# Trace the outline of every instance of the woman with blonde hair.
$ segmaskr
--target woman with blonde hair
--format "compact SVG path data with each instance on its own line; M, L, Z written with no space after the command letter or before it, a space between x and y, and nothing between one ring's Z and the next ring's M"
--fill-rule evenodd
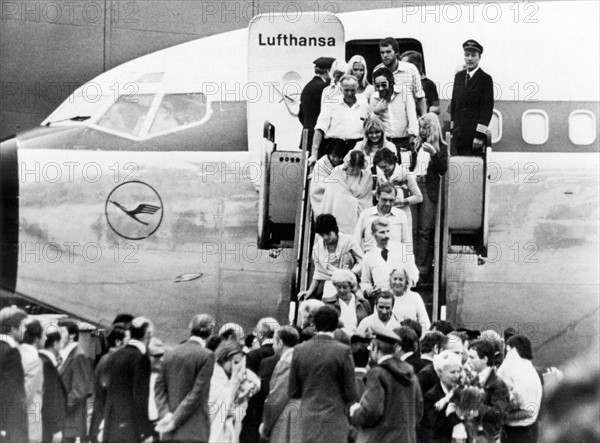
M348 61L346 73L347 74L355 76L358 80L358 87L356 95L357 99L368 105L370 98L374 91L374 87L368 82L367 67L366 61L362 55L355 55Z
M438 116L431 112L426 114L419 119L419 136L416 141L417 160L414 171L419 189L423 197L421 204L412 206L413 233L417 266L422 274L428 278L433 260L432 233L434 229L440 182L440 177L445 174L448 168L448 148L444 141Z

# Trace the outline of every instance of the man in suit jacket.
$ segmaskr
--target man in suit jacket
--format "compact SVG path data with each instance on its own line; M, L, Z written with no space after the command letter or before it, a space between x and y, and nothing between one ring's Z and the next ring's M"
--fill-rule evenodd
M63 433L63 442L67 443L74 442L78 438L85 439L87 435L87 398L93 391L93 374L90 360L78 345L79 335L79 326L72 320L62 320L58 322L61 332L61 353L62 363L58 369L67 394L67 413L65 419Z
M263 368L263 373L259 374L262 360L274 356L275 352L273 348L273 339L275 331L281 325L273 318L268 317L259 320L254 331L254 334L260 343L260 347L249 352L246 356L246 368L252 371L256 374L266 379L270 379L269 369L267 367ZM262 389L249 399L246 414L242 421L240 436L240 443L258 443L260 439L259 428L261 421L266 392ZM274 363L271 368L274 369Z
M360 427L356 441L377 443L384 442L395 442L416 443L416 427L420 420L423 412L423 401L419 385L413 370L410 365L394 357L395 346L400 343L400 339L394 332L376 326L373 330L373 339L371 345L371 357L377 364L371 368L367 375L365 390L359 403L354 405L350 409L350 414L353 424Z
M8 307L0 310L0 412L0 443L28 443L28 427L26 409L26 399L24 379L24 372L20 353L17 346L23 337L23 323L28 316L25 312L16 308Z
M419 373L424 368L427 363L421 359L418 353L418 337L415 331L411 328L407 326L402 326L399 328L394 329L394 331L400 338L400 343L397 350L397 353L401 360L409 364L413 367L415 374Z
M42 403L44 378L43 375L43 364L39 356L38 351L42 337L43 330L39 321L32 318L28 318L25 323L25 328L22 343L19 345L25 377L26 405L28 412L28 416L29 438L31 442L40 442L42 438L42 423L39 419L39 415L30 411L40 411Z
M492 117L494 102L494 93L492 77L483 71L479 66L483 47L474 40L467 40L463 45L466 69L459 72L455 75L451 104L451 126L452 134L451 151L452 155L459 155L468 156L481 155L486 141L486 133Z
M333 333L337 327L338 319L337 311L328 306L323 306L315 312L313 320L318 334L310 340L299 345L295 349L290 370L289 393L291 398L301 398L301 405L299 413L300 433L296 441L325 442L339 442L347 440L349 429L346 407L357 399L353 360L350 347L333 339Z
M190 338L172 350L165 352L160 370L155 385L155 398L161 419L157 427L158 432L165 432L163 439L167 441L208 442L210 433L209 401L210 381L213 374L215 359L214 354L203 346L202 330L204 326L202 314L194 317L190 324Z
M42 443L48 443L52 442L54 435L61 432L63 428L67 407L67 396L57 368L61 336L59 332L56 331L47 333L43 348L39 350L39 357L42 361L43 367L43 391L41 415L42 415Z
M469 344L468 359L468 365L477 373L484 390L484 398L477 411L487 441L499 442L502 430L506 419L509 402L509 392L508 388L504 382L496 373L494 365L495 358L494 353L494 347L490 340L479 340Z
M147 346L153 333L153 325L149 320L143 317L138 317L131 321L129 342L110 357L107 364L108 384L106 392L106 400L104 418L104 430L103 443L139 443L145 438L151 436L153 432L148 416L148 407L151 366L147 351Z
M304 129L308 129L308 141L307 148L311 148L316 122L321 110L321 98L323 90L329 85L330 81L329 71L335 59L328 57L320 57L313 62L315 65L314 71L315 75L311 81L307 83L302 92L300 98L300 105L298 117Z

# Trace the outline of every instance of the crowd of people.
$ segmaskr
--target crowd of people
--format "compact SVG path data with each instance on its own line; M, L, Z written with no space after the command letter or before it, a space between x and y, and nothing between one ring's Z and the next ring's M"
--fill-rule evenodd
M410 50L400 54L398 42L389 36L379 42L382 63L375 67L370 82L365 58L357 54L347 62L322 56L314 61L315 77L306 85L301 94L299 118L307 135L307 145L310 151L309 164L314 165L309 192L314 217L328 213L335 217L341 234L353 236L366 254L375 244L369 230L374 217L386 217L391 224L392 242L400 241L414 251L414 259L423 281L430 280L433 257L433 235L440 182L440 178L448 169L448 151L439 120L440 104L435 83L425 76L422 53ZM483 47L473 39L463 43L465 69L456 74L451 106L452 155L482 155L493 110L492 78L479 67ZM379 205L381 188L387 184L386 191L392 193L391 209L386 205Z
M542 396L543 376L534 366L530 339L507 329L502 337L495 331L456 330L447 320L427 324L408 318L400 321L394 320L394 296L384 292L377 294L374 315L365 300L356 304L356 313L349 313L343 306L356 282L353 272L340 269L333 277L340 299L331 303L315 299L303 301L296 325L281 325L271 317L262 318L248 335L239 324L227 323L217 329L215 319L209 314L194 315L189 325L189 338L170 348L155 336L152 320L119 313L106 336L106 351L93 361L79 344L79 325L70 319L44 325L15 306L0 310L1 442L177 442L530 442L538 442L538 417Z

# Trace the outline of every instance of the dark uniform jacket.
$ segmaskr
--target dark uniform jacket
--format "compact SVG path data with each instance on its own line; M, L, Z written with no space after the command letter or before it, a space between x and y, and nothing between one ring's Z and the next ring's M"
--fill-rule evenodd
M392 357L371 368L367 375L365 390L360 401L360 405L351 417L354 425L360 427L356 442L390 442L396 442L411 443L416 442L416 427L420 420L423 412L423 402L420 388L412 367L408 364L396 358Z
M439 190L440 176L446 174L448 167L448 148L446 144L440 142L440 147L438 152L432 156L427 169L426 176L426 188L429 199L434 203L438 201Z
M301 398L301 404L299 412L300 435L294 440L305 442L347 442L349 427L347 415L347 406L357 400L357 391L354 372L354 365L350 347L339 342L324 334L317 334L314 338L295 347L290 371L289 386L289 393L291 398Z
M93 391L93 374L90 360L79 346L76 346L69 354L58 370L67 394L67 412L64 425L63 436L67 438L87 437L87 398Z
M451 104L452 153L452 155L481 155L481 152L474 152L472 148L473 139L476 137L484 140L485 148L486 133L492 117L494 103L493 92L493 82L492 77L479 68L473 75L465 88L465 82L467 71L463 70L455 75Z
M430 430L429 435L422 435L422 442L445 443L451 443L452 439L452 434L454 426L462 422L454 412L446 416L446 411L448 404L441 410L437 411L434 405L446 395L441 385L441 382L439 382L424 395L424 405L425 415L420 428L422 430Z
M53 434L62 431L67 408L67 399L66 392L57 369L52 361L47 355L40 353L39 356L43 365L43 393L41 414L42 416L42 438L44 442L51 441Z
M166 441L208 441L210 433L210 407L208 403L210 388L210 381L213 374L215 358L213 353L194 340L189 340L164 354L161 371L160 371L155 384L155 398L161 418L169 412L173 413L173 419L175 423L175 430L164 437Z
M305 85L300 97L300 104L298 117L303 127L304 128L309 130L308 139L308 149L310 150L314 133L314 129L321 110L321 103L322 91L329 85L320 76L314 76L312 80Z
M104 419L104 442L113 443L139 443L143 437L152 435L153 430L148 418L148 408L151 367L148 355L143 353L136 347L132 345L126 345L109 357L107 365L108 381Z
M12 348L6 341L0 341L0 442L13 443L26 443L28 440L28 424L26 410L26 396L24 384L24 370L22 365L21 354L17 348Z

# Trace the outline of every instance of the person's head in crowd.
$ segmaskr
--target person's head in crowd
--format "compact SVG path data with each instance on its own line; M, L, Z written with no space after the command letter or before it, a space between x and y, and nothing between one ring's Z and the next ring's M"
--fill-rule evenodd
M386 215L390 213L392 209L396 199L397 194L397 190L393 184L386 182L377 186L377 192L376 190L377 200L377 209L380 214Z
M216 323L214 317L209 314L197 314L191 319L189 327L191 336L195 336L201 338L202 340L206 340L213 335Z
M384 173L386 177L390 177L394 173L398 158L395 153L386 148L378 150L373 159L373 163Z
M512 327L507 327L503 332L503 336L505 343L507 342L509 338L515 335L517 335L517 331Z
M364 138L367 142L367 147L383 147L385 140L385 128L383 122L379 118L375 117L370 117L365 122L363 130Z
M432 323L430 327L430 331L436 331L440 332L445 335L449 334L450 332L454 331L454 326L451 322L444 320L437 320Z
M238 343L228 340L224 340L218 347L215 352L215 359L217 364L221 366L228 377L231 377L234 365L236 365L240 363L243 357L242 349Z
M533 360L533 353L532 346L531 342L528 337L521 335L514 335L509 338L506 344L507 353L513 350L518 354L520 358L528 360Z
M420 348L422 356L428 356L432 358L439 353L440 353L448 341L448 337L438 331L427 331L420 341Z
M488 340L477 340L469 345L468 356L468 365L474 372L479 373L488 367L492 367L495 362L495 353L493 343Z
M46 333L46 335L43 346L43 349L57 357L60 355L61 345L61 335L58 330L54 330Z
M600 441L600 423L598 419L600 415L600 402L598 401L600 381L600 362L598 358L598 349L596 345L569 362L562 373L555 368L547 375L553 377L544 383L544 390L542 412L540 419L540 442L549 443L567 443L596 442Z
M429 112L419 118L419 143L427 142L433 146L437 151L441 145L446 143L443 137L441 126L438 117L434 112Z
M132 320L130 328L130 334L131 340L136 340L142 343L147 346L149 343L154 333L154 327L152 322L148 319L144 317L137 317Z
M461 357L450 351L445 350L433 357L433 366L443 386L448 390L449 390L455 387L459 381L462 365Z
M367 66L366 61L363 56L359 55L355 55L348 61L348 68L346 74L353 75L357 79L360 89L363 90L369 85L367 71Z
M314 326L314 313L321 307L325 305L321 300L313 299L309 299L302 302L299 309L298 318L298 322L299 326L303 329L309 326Z
M126 313L119 313L121 314L117 314L117 315L113 321L112 325L119 323L125 324L128 329L129 325L135 317L133 315Z
M350 337L343 329L339 328L335 330L333 334L333 338L337 341L343 344L345 344L349 346L351 345L351 341Z
M235 342L241 346L244 342L244 330L241 325L234 323L230 322L221 326L217 334L220 335L226 340Z
M468 343L465 337L463 337L457 332L453 331L447 335L447 341L443 349L454 353L462 358L464 364L468 358L468 354L465 347Z
M16 307L4 307L0 312L0 334L6 335L10 337L18 343L22 342L25 328L25 324L24 323L27 317L26 312Z
M419 339L422 335L422 327L420 323L414 319L410 318L406 318L400 322L401 326L405 326L411 328L416 334ZM417 348L418 350L418 345Z
M244 341L244 345L243 350L245 354L246 354L252 350L257 349L261 346L257 338L253 333L250 333L245 336Z
M474 40L470 39L463 43L464 58L465 66L468 72L472 71L478 67L481 59L483 48L479 43Z
M389 321L392 315L392 311L394 304L394 298L391 292L387 291L381 291L376 295L374 303L379 320L385 323Z
M338 239L339 229L335 217L331 214L320 214L315 221L315 233L322 237L323 243L327 246L333 245L337 244Z
M354 176L358 176L367 166L367 162L366 157L363 151L357 149L350 151L350 152L346 160L345 169L348 175Z
M341 79L344 75L347 69L347 65L343 59L336 59L332 64L329 73L331 80L332 84L339 84Z
M148 353L150 357L151 361L151 366L152 372L156 372L160 371L162 362L164 356L165 350L165 346L164 342L160 339L155 337L152 337L149 342L148 347Z
M300 343L302 343L307 341L313 338L317 333L317 331L314 325L310 325L301 329L300 334Z
M366 368L368 364L369 360L369 353L368 342L366 343L362 340L358 341L355 339L356 335L351 338L351 346L354 363L356 368Z
M223 336L219 335L212 335L206 342L206 349L215 352L216 350L222 342L226 341L226 340Z
M387 248L389 243L390 235L390 228L389 223L386 219L382 217L377 217L371 224L371 231L372 235L376 242L378 248L383 249Z
M493 366L499 367L502 362L504 358L504 345L503 341L501 337L495 330L490 329L484 331L480 333L479 337L473 338L469 337L470 341L477 339L485 340L490 342L494 349L494 359Z
M411 285L410 280L408 273L404 267L394 268L390 274L390 287L394 296L399 297L404 295L408 290Z
M380 326L374 326L372 330L371 339L371 357L374 362L376 362L384 356L393 355L396 351L396 349L400 343L400 337L394 332Z
M400 61L413 64L417 69L422 76L424 74L423 61L422 55L418 52L413 50L403 52L400 56Z
M322 77L324 81L329 82L331 79L329 73L329 71L335 59L330 57L319 57L313 62L315 66L314 71L315 74Z
M280 326L279 322L275 319L271 317L266 317L259 320L254 330L254 335L256 335L257 339L261 344L267 340L272 340L275 332Z
M351 301L353 295L358 288L356 276L352 271L345 269L338 269L332 273L331 280L332 284L335 286L337 293L337 297L347 303Z
M333 139L329 144L327 150L327 155L329 160L334 167L342 164L345 156L347 152L346 146L344 141L340 139Z
M386 37L379 42L379 47L381 59L384 66L392 71L396 68L398 59L399 51L399 46L396 40L392 37Z
M34 346L39 349L41 346L41 342L43 333L43 329L41 323L37 320L32 318L28 318L25 322L25 328L22 343Z
M385 100L389 102L394 91L395 84L395 80L393 75L388 69L384 68L378 68L373 74L373 82L375 91L377 92L380 99Z
M275 354L280 355L288 349L292 348L298 344L300 337L297 329L292 326L285 325L281 327L275 332L274 339L273 347Z
M399 328L395 328L394 331L396 335L400 338L400 346L398 346L397 351L400 356L404 355L408 353L416 353L418 349L418 345L419 341L418 337L415 331L411 328L407 326L402 326Z
M114 323L109 329L106 339L108 348L119 348L125 345L128 341L130 337L130 332L128 328L125 323Z
M319 332L334 332L337 328L338 324L339 316L337 312L333 307L329 306L322 306L315 312L314 317L314 325L318 333Z
M343 97L344 102L349 105L353 105L357 101L356 96L358 88L358 81L355 76L349 75L345 75L341 77L341 78L339 83L342 91Z
M79 328L77 323L72 320L64 319L57 322L61 332L61 346L63 349L71 343L75 343L79 341Z

